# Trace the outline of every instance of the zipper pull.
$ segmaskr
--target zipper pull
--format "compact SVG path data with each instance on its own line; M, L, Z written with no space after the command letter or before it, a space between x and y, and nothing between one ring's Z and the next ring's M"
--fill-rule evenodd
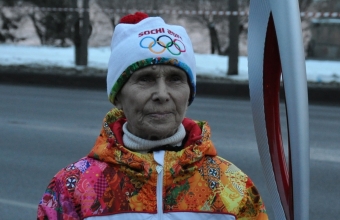
M163 168L163 166L159 165L157 165L156 168L157 173L160 174L162 172Z

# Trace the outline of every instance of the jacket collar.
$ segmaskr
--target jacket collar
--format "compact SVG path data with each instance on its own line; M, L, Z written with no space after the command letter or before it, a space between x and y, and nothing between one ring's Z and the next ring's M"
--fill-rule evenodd
M152 153L140 153L131 151L124 146L122 138L123 134L122 127L126 120L124 112L115 108L108 112L103 121L103 125L99 136L96 141L94 146L88 156L113 165L124 165L134 170L138 171L143 175L149 175L151 164L155 163ZM202 121L196 121L186 118L182 122L185 128L187 135L186 135L184 147L181 151L175 152L166 152L166 154L171 153L172 157L175 157L176 167L180 167L177 171L192 167L195 163L199 161L205 156L216 156L217 154L216 150L210 138L210 128L206 122Z

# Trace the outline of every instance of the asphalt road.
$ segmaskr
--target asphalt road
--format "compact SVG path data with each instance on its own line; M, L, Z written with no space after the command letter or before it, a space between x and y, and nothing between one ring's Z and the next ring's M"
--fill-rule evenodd
M104 115L112 106L107 100L105 91L84 90L21 86L0 85L0 210L0 220L6 220L35 219L37 205L47 185L54 174L63 167L85 155L89 152L99 132ZM198 97L189 108L187 116L199 120L207 120L212 128L212 137L220 155L234 163L249 175L258 187L267 207L270 218L274 219L270 204L270 198L265 183L256 144L249 101L244 100L219 99ZM310 105L311 182L310 205L310 220L323 219L338 219L340 215L340 192L339 188L340 176L339 166L340 162L340 107ZM282 124L283 136L286 140L284 110L282 106Z

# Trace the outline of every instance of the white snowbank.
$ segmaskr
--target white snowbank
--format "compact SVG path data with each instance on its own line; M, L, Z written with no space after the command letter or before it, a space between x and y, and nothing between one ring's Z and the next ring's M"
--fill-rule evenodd
M2 44L0 47L0 65L38 65L47 66L70 67L75 67L74 47L63 48L40 46L19 46ZM306 60L307 80L311 82L321 82L325 83L334 82L340 82L340 62L334 61ZM226 77L228 58L227 56L223 56L207 54L196 54L197 75L212 77ZM97 48L89 48L88 66L94 68L106 70L111 48L107 47L99 47ZM240 56L239 59L239 75L235 76L228 76L228 78L235 80L248 80L248 68L247 57Z

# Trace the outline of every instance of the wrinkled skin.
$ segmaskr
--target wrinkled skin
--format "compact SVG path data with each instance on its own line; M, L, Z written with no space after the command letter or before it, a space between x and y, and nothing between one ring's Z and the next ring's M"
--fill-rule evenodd
M123 110L128 122L127 129L133 134L141 138L151 140L157 140L166 138L174 134L177 130L185 115L188 106L188 102L190 94L190 89L185 71L174 66L166 65L153 65L138 70L132 74L117 96L115 102L116 107Z

